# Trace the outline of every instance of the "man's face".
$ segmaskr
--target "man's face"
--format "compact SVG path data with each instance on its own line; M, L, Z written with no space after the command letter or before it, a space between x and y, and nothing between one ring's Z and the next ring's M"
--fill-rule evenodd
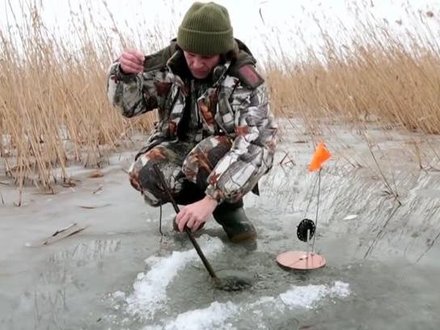
M219 64L220 60L220 55L204 56L185 51L184 50L184 55L189 69L192 75L197 79L203 79L207 78L213 69L215 67Z

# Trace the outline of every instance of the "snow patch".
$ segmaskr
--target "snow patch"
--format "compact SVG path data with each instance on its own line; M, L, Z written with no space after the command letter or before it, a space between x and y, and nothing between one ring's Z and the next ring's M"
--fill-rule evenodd
M150 330L163 329L167 330L206 329L236 329L234 321L234 317L248 315L258 324L266 324L266 318L273 318L279 313L283 314L294 308L300 308L311 309L317 305L317 303L326 297L337 298L342 298L347 297L350 293L349 284L337 280L332 286L322 285L293 286L287 291L275 297L267 296L262 297L255 301L236 304L230 301L226 303L222 303L214 302L207 308L188 311L178 315L175 320L162 320L163 325L156 325L147 327L142 330Z
M282 302L287 306L291 308L297 307L301 307L309 309L313 308L315 304L327 296L334 297L339 297L343 298L348 296L350 293L349 284L340 281L336 281L333 286L330 287L323 285L293 286L287 291L279 296Z
M156 256L152 256L144 262L152 268L146 273L139 273L136 280L133 285L134 292L126 298L127 308L127 312L132 315L138 315L145 319L149 319L153 317L157 311L162 310L166 305L168 298L166 292L167 287L178 273L181 270L185 268L187 264L199 258L195 250L182 251L175 251L168 257L164 258L160 258ZM206 255L214 254L220 251L224 245L220 240L216 239L201 237L199 240L199 244Z
M172 330L195 330L216 329L220 329L224 330L229 329L235 329L231 323L227 323L226 320L238 314L240 309L238 306L231 302L222 303L214 302L206 308L186 312L178 315L176 319L168 323L162 327L157 326L144 328L144 330L153 330L157 329Z

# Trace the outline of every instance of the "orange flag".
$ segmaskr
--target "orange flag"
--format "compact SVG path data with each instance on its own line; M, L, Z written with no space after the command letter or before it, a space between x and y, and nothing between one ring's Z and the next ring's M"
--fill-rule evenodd
M322 142L317 145L314 155L313 153L313 155L312 159L307 169L311 172L315 171L320 170L324 162L328 160L331 156L330 152L328 150Z

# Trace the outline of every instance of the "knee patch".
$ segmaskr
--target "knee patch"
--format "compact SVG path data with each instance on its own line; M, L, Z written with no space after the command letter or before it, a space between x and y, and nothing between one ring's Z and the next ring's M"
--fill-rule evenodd
M151 192L161 185L154 170L153 166L152 161L150 161L140 169L138 176L138 180L143 190L147 190Z
M210 173L212 171L219 161L231 148L231 143L226 136L212 136L203 140L192 149L188 154L183 163L182 170L188 180L196 184L201 179L206 179Z

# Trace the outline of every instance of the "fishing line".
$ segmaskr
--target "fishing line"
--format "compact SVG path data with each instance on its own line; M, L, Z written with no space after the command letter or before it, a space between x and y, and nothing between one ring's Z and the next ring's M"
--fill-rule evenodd
M315 226L317 229L318 223L318 217L320 200L321 184L321 168L318 172L318 184L317 203L316 210L315 223L316 221ZM314 249L315 245L316 235L313 235L312 252L313 252L316 250Z
M214 281L216 288L227 291L237 291L242 290L248 288L252 285L252 279L244 275L239 272L235 272L231 274L227 274L219 279L214 270L204 254L189 228L185 225L184 230L209 274ZM163 174L157 165L158 164L153 164L153 168L157 175L161 183L162 187L166 192L173 207L177 216L180 210L168 186L167 185L166 180Z
M161 236L165 236L164 235L162 231L162 204L160 204L160 208L159 221L159 231L161 235Z
M320 204L321 186L321 171L323 163L330 158L331 154L325 147L324 143L320 143L317 147L311 161L308 166L308 171L313 172L318 171L318 174L314 182L304 215L304 217L297 226L297 236L299 240L307 243L307 251L287 251L278 255L277 257L277 261L280 266L290 269L303 270L308 270L320 268L325 266L326 262L325 258L315 253L315 247L316 237L315 232L317 228ZM315 221L307 218L306 217L315 194L316 188L317 190L316 199L317 197L316 206Z
M313 185L311 194L309 198L309 199L305 212L303 218L306 218L309 208L313 199L313 196L315 192L316 188L316 186L319 180L319 176L315 178Z
M321 171L320 169L318 175L314 181L311 192L306 209L304 213L303 219L297 227L297 235L298 239L302 241L307 243L308 249L310 246L310 241L313 237L312 248L312 254L314 251L314 247L316 236L314 235L315 233L318 221L319 203L320 192L321 180ZM316 216L315 223L313 220L306 218L309 211L310 206L314 197L316 189L317 191L317 206L316 213L315 218Z

